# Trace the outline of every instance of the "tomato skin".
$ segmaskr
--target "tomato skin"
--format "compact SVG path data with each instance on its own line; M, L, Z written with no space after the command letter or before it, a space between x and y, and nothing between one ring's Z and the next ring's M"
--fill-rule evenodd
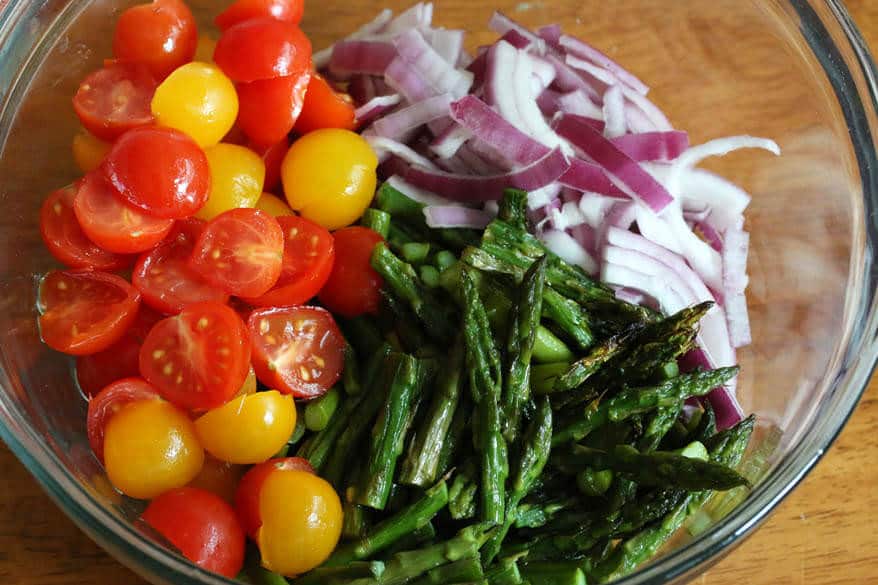
M155 0L155 2L133 6L122 13L117 22L113 38L113 54L121 61L144 64L157 78L162 79L178 67L192 60L197 46L198 36L195 20L190 10L182 0Z
M281 140L269 146L263 146L253 142L248 143L248 147L260 155L265 166L265 178L263 187L264 191L273 192L280 185L281 169L281 165L289 147L289 141L286 135Z
M252 345L252 364L258 379L265 385L298 398L312 399L323 394L339 380L343 363L345 341L330 312L318 307L297 307L256 309L250 315L248 322Z
M275 286L260 297L244 299L251 305L261 307L291 306L302 304L314 297L327 282L335 260L334 240L331 234L319 225L297 216L276 217L283 232L285 245L284 247L282 272Z
M216 17L214 22L219 29L223 31L234 25L244 21L257 18L268 17L293 24L297 24L301 21L304 10L304 2L300 0L238 0Z
M269 18L258 18L244 21L234 25L225 30L219 40L214 55L214 60L234 82L248 82L302 74L310 70L310 63L312 51L310 41L304 33L294 24Z
M259 155L246 147L232 144L221 143L205 150L211 173L211 187L209 196L207 201L197 214L201 219L210 220L228 210L238 208L253 208L262 194L265 172L265 164Z
M44 342L57 351L77 356L97 353L107 348L120 339L135 320L140 303L140 293L123 279L115 275L86 269L69 271L54 271L47 274L40 283L38 307L41 313L39 319L40 332Z
M112 145L109 143L98 138L83 128L74 136L71 147L74 159L79 169L84 173L88 173L99 167Z
M104 250L87 238L79 224L73 208L77 187L72 184L50 194L43 203L40 213L40 229L43 240L52 255L59 261L72 268L90 268L110 272L122 269L132 264L134 256L117 254Z
M131 63L113 63L88 75L81 83L73 99L74 109L82 124L93 136L105 141L112 141L128 130L153 123L154 119L150 109L150 102L157 87L157 83L149 70L140 65Z
M321 303L335 313L348 317L377 312L381 299L382 277L371 267L371 255L376 244L385 241L379 234L365 227L355 226L333 232L337 258L332 271L325 285L318 295Z
M257 202L255 207L271 215L277 219L289 216L294 216L295 214L289 207L286 202L282 200L278 197L270 193L263 193L259 200Z
M150 400L162 400L157 391L152 385L135 376L118 380L106 386L93 396L88 404L87 423L87 434L90 446L100 462L104 461L104 436L108 421L126 405L136 402Z
M253 143L260 145L271 145L286 139L287 135L292 131L303 106L310 76L308 71L300 74L246 83L237 83L237 89L240 106L237 124Z
M239 483L246 470L245 466L237 465L218 460L207 455L201 470L198 475L187 486L208 491L218 496L231 505L234 505L235 494Z
M205 152L192 139L182 132L169 128L145 127L131 130L117 140L101 167L103 174L114 188L132 205L155 217L161 218L180 219L190 216L200 209L208 198L210 182L210 170Z
M321 75L313 73L305 97L304 104L295 126L295 132L299 134L305 134L312 131L327 128L336 128L350 130L354 130L357 124L353 102L349 95L336 91Z
M258 530L262 523L259 511L259 493L267 477L272 473L278 471L301 471L314 474L315 470L307 460L299 457L289 457L272 459L260 464L255 465L248 470L240 480L235 496L235 508L242 527L247 535L255 539Z
M188 559L198 566L232 579L242 570L244 560L246 539L233 509L219 497L205 490L192 487L182 487L162 494L152 501L143 514L143 519L177 548Z

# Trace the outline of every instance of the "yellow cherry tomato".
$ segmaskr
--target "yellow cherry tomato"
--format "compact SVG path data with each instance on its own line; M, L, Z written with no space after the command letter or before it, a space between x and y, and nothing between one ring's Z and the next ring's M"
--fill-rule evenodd
M255 205L256 208L266 212L275 217L288 216L294 215L294 213L287 203L275 195L268 193L263 193Z
M322 564L334 550L341 534L343 513L340 499L330 484L314 474L302 471L276 470L267 476L259 493L259 508L262 525L257 532L257 542L260 549L263 565L270 570L289 576L299 575Z
M215 494L229 503L234 505L234 499L238 484L247 468L241 465L237 465L221 461L208 455L200 472L187 486L199 488Z
M290 206L304 217L330 230L334 230L352 224L360 217L373 198L376 185L377 157L365 139L351 131L339 129L324 129L311 132L300 138L291 146L282 164L282 180L286 196Z
M195 55L193 60L198 62L211 63L213 62L213 56L217 42L214 38L209 35L204 34L199 36Z
M113 145L99 139L84 129L81 129L74 137L72 143L72 148L74 159L78 167L83 173L87 173L93 170L99 166Z
M260 463L270 458L284 446L294 430L296 421L296 411L292 396L282 394L277 391L269 391L241 396L216 409L210 411L198 419L195 424L199 439L207 452L218 459L232 463L243 464L251 464Z
M265 166L261 157L251 150L243 146L224 143L205 149L211 175L211 183L208 201L195 215L200 218L209 220L226 211L236 208L253 208L261 196L265 175Z
M238 110L238 99L234 84L215 64L200 62L192 62L178 68L167 77L156 90L151 105L152 112L159 125L177 129L189 135L203 148L215 145L228 133L237 118Z
M106 425L104 441L104 462L108 477L114 486L128 496L141 499L150 499L170 489L185 486L197 476L203 466L204 452L198 440L193 423L186 414L168 402L157 400L145 400L127 405L112 417Z
M244 382L236 395L237 396L242 396L252 394L257 391L257 381L256 377L255 372L252 366L251 366L246 377Z

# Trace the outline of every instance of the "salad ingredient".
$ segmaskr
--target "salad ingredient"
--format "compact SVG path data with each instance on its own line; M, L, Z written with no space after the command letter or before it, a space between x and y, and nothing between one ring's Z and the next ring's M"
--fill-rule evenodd
M314 474L314 469L306 459L296 457L272 458L262 463L255 465L242 477L235 495L235 509L242 525L247 535L254 539L262 523L260 512L260 492L267 477L274 472L293 471L301 471Z
M383 282L379 275L370 265L371 249L384 238L370 229L356 226L337 230L333 235L336 259L329 276L319 295L321 303L335 313L350 317L376 312L380 301L380 292Z
M83 128L74 136L72 143L72 153L77 166L83 173L88 173L99 167L112 145L98 138Z
M211 34L200 34L198 40L196 50L193 60L197 62L206 63L213 63L213 56L217 41Z
M284 158L289 148L289 139L285 136L275 143L268 146L261 146L258 144L250 143L249 148L261 156L265 165L265 170L264 190L273 194L280 185L281 175L281 166Z
M132 403L150 400L161 400L157 390L143 379L132 377L117 380L96 392L88 402L87 431L90 446L99 460L104 462L104 439L106 427L109 420L125 406Z
M255 206L255 208L263 211L277 218L288 216L294 216L295 214L285 201L270 193L263 193L260 197Z
M349 95L337 91L320 75L316 73L311 75L302 110L296 122L295 131L303 135L316 130L327 128L336 128L350 130L354 130L357 124L355 108Z
M300 0L237 0L215 18L215 23L219 29L224 30L240 22L261 17L269 17L294 24L298 24L302 18L304 10L304 3Z
M178 67L190 61L195 53L198 37L194 18L190 10L182 0L154 0L153 2L133 6L122 13L117 22L113 38L113 53L119 61L144 64L158 79L162 79Z
M310 41L295 24L270 18L257 18L243 21L231 26L224 31L218 42L214 55L215 62L234 82L250 82L292 76L300 76L310 70L311 46Z
M304 71L296 74L236 84L240 105L237 124L254 144L267 146L282 142L293 129L303 107L310 77L310 71Z
M210 170L210 191L206 203L195 215L201 219L210 220L228 210L239 208L253 208L262 195L266 170L264 162L258 154L243 146L221 143L205 150Z
M207 455L201 470L197 476L187 486L202 489L218 496L229 504L234 505L234 499L238 484L246 470L245 466L230 464Z
M306 405L304 414L305 426L309 431L321 431L328 425L330 420L338 407L340 399L340 392L335 386L322 396L310 402Z
M80 85L73 99L74 110L85 129L99 139L111 142L130 129L151 124L154 119L150 109L150 103L157 86L156 80L146 67L133 63L112 63L86 77Z

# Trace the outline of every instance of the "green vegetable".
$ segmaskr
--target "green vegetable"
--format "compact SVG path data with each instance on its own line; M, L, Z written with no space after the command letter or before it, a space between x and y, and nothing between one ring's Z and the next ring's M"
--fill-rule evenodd
M440 287L440 276L439 272L435 267L428 265L423 265L419 267L418 273L422 281L427 287L434 289Z
M340 399L340 391L334 386L322 396L310 402L305 406L304 413L305 427L311 431L320 431L327 427L338 407Z
M522 568L522 572L525 578L532 584L549 585L586 585L586 580L585 575L579 565L576 561L537 561L526 563Z
M476 466L472 460L467 460L456 472L449 491L449 512L452 518L456 520L469 519L475 517L477 504L478 483Z
M344 566L334 567L319 567L294 580L292 585L324 585L328 583L342 583L362 579L368 580L381 578L385 571L385 563L378 561L369 562L352 562Z
M347 344L345 347L344 360L344 367L342 373L342 386L347 396L355 396L360 394L362 390L359 362L355 351L351 345Z
M477 556L473 556L443 565L430 570L420 578L412 582L412 585L443 585L474 582L482 579L484 575L481 562Z
M535 362L542 363L564 362L569 363L573 361L575 356L568 346L560 339L544 326L540 325L537 329L534 344L532 357Z
M360 220L361 225L374 231L381 235L383 238L387 239L390 226L391 218L390 214L385 211L378 209L370 208L365 210Z
M365 533L368 528L370 509L345 500L343 506L343 520L342 535L343 539L350 540L361 538Z
M600 496L606 493L609 489L612 483L614 477L612 471L607 469L598 471L589 466L578 473L576 478L577 486L581 492L585 495L593 497Z
M435 260L435 265L438 270L443 271L451 266L457 262L456 256L452 253L446 250L442 250L436 253Z
M430 244L423 242L412 242L402 245L402 256L405 261L412 264L421 264L426 260L430 252Z

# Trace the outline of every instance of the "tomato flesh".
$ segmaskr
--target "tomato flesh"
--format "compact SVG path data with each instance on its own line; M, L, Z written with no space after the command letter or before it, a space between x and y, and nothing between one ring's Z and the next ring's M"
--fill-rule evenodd
M157 78L162 79L178 67L192 60L196 50L198 38L196 24L192 13L182 0L155 0L155 2L133 6L122 13L117 22L113 40L113 53L121 61L139 63L149 68Z
M153 123L154 118L149 106L158 84L149 70L140 65L129 63L113 63L87 76L80 85L73 99L74 110L85 128L93 135L105 141L112 141L128 130Z
M310 41L297 25L269 18L261 18L243 21L226 29L217 44L213 60L234 82L248 82L302 74L309 71L312 51Z
M235 508L242 527L247 535L255 539L258 530L262 523L259 511L259 493L266 479L272 472L287 470L315 473L314 469L306 459L295 457L276 458L254 466L247 471L241 479L235 494Z
M99 460L103 462L105 426L110 418L125 406L135 402L147 400L160 400L161 398L154 387L142 379L133 377L115 381L99 391L89 402L87 417L87 434L90 446Z
M214 22L220 30L224 30L238 23L257 18L268 17L298 25L302 18L304 10L304 2L300 0L238 0L217 16Z
M315 73L311 77L306 93L303 107L295 126L295 131L301 135L316 130L326 128L337 128L349 130L354 130L357 124L353 102L349 95L337 91L321 76Z
M284 140L294 127L302 109L311 73L305 72L301 74L237 84L239 107L237 124L253 143L260 145L271 145Z
M381 298L380 292L384 282L371 265L371 254L376 244L383 241L382 237L374 231L364 227L356 226L335 231L333 235L337 259L327 282L318 295L322 304L334 312L348 317L377 312Z

